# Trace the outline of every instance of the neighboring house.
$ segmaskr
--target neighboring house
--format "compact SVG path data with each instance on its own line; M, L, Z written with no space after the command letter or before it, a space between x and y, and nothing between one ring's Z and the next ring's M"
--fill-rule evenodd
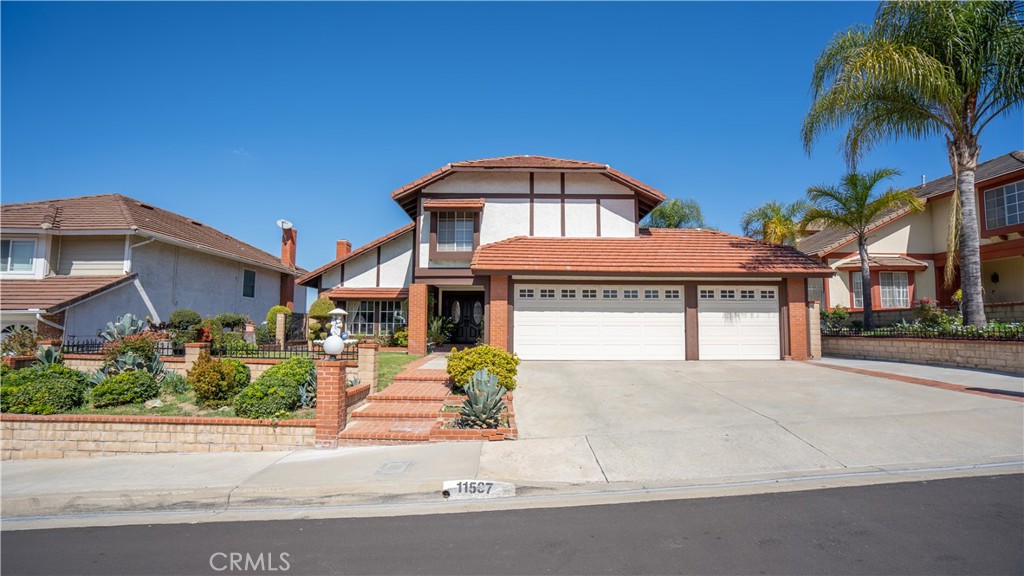
M920 300L929 298L949 306L953 294L959 287L959 273L951 289L944 287L943 276L945 267L950 199L955 186L954 176L948 175L926 183L920 188L919 195L926 202L924 211L897 210L881 216L869 230L868 249L873 289L873 309L881 311L880 321L891 321L903 316ZM980 164L976 172L976 184L984 296L987 308L994 309L1011 306L1024 302L1024 151L1015 151ZM856 312L862 311L860 260L855 236L846 230L824 229L799 240L796 247L824 262L839 273L826 282L812 281L812 298L822 300L825 307L844 306Z
M173 310L186 307L206 316L226 312L245 314L260 323L271 306L279 304L304 308L304 290L298 291L302 301L295 302L295 277L306 271L295 268L295 229L284 230L281 257L274 256L194 220L121 195L111 194L2 205L0 216L0 238L2 242L2 268L0 272L0 319L4 331L23 325L52 337L95 338L106 323L127 312L158 322L166 321Z
M394 191L391 195L413 222L353 251L347 241L338 241L337 259L298 279L348 310L349 331L368 334L409 323L409 351L422 354L426 349L428 316L446 316L455 323L454 343L471 344L480 341L515 352L525 359L754 359L805 358L809 355L806 279L832 276L833 270L795 250L708 230L641 230L638 222L665 198L661 192L604 164L535 156L514 156L449 164ZM402 317L403 301L408 299L408 319Z

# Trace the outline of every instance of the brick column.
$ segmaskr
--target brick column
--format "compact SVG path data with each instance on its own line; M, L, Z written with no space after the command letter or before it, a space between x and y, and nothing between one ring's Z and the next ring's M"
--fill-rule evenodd
M409 289L408 350L409 354L422 355L426 353L427 347L428 298L428 284L410 284Z
M186 343L185 346L184 363L182 367L183 372L191 369L203 351L209 352L211 346L209 342L194 342L190 343Z
M55 348L60 349L64 341L58 339L52 340L41 339L37 341L37 352L40 353L46 352L45 351L50 348Z
M490 346L507 351L509 347L508 326L508 317L509 309L508 305L509 275L497 275L490 278L489 300L490 320L488 328Z
M790 359L797 360L808 360L808 335L806 289L806 278L786 278L786 284L787 292L789 340L790 346Z
M360 343L358 346L358 354L357 359L358 365L357 374L361 384L370 384L369 394L373 394L376 390L378 381L378 355L379 345L376 343Z
M316 362L317 376L317 396L315 442L314 447L318 449L332 449L337 447L339 434L346 426L347 409L346 404L346 370L344 361L322 360Z
M810 354L811 358L822 358L821 348L820 311L820 302L816 301L810 301L807 305L807 317L809 328L809 332L808 336L810 344Z

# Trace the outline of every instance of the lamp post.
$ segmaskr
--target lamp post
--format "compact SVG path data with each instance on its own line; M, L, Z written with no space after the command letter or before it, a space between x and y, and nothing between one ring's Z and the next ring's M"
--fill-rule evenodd
M330 334L324 341L322 346L325 353L330 356L331 360L337 360L337 355L342 353L345 345L345 341L342 336L344 332L344 317L348 313L344 310L339 308L335 308L328 313L331 325Z

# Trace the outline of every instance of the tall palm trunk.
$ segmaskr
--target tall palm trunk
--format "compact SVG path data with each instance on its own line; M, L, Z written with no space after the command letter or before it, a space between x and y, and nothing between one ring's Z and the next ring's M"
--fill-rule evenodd
M980 148L975 144L955 142L951 141L949 145L952 168L957 176L957 187L961 212L959 240L958 244L961 280L963 321L965 325L982 326L986 324L980 257L980 236L975 188L975 174ZM952 263L953 254L947 254L947 262Z
M864 328L868 330L873 329L872 290L871 277L868 262L868 254L866 244L866 237L862 234L858 236L858 247L861 263L861 278L863 309L863 320Z

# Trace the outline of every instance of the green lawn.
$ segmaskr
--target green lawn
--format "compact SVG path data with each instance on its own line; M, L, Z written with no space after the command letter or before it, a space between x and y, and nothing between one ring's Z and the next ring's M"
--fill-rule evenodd
M409 363L423 357L419 355L412 355L401 352L381 352L378 356L378 379L377 392L381 391L388 387L392 382L395 376Z

